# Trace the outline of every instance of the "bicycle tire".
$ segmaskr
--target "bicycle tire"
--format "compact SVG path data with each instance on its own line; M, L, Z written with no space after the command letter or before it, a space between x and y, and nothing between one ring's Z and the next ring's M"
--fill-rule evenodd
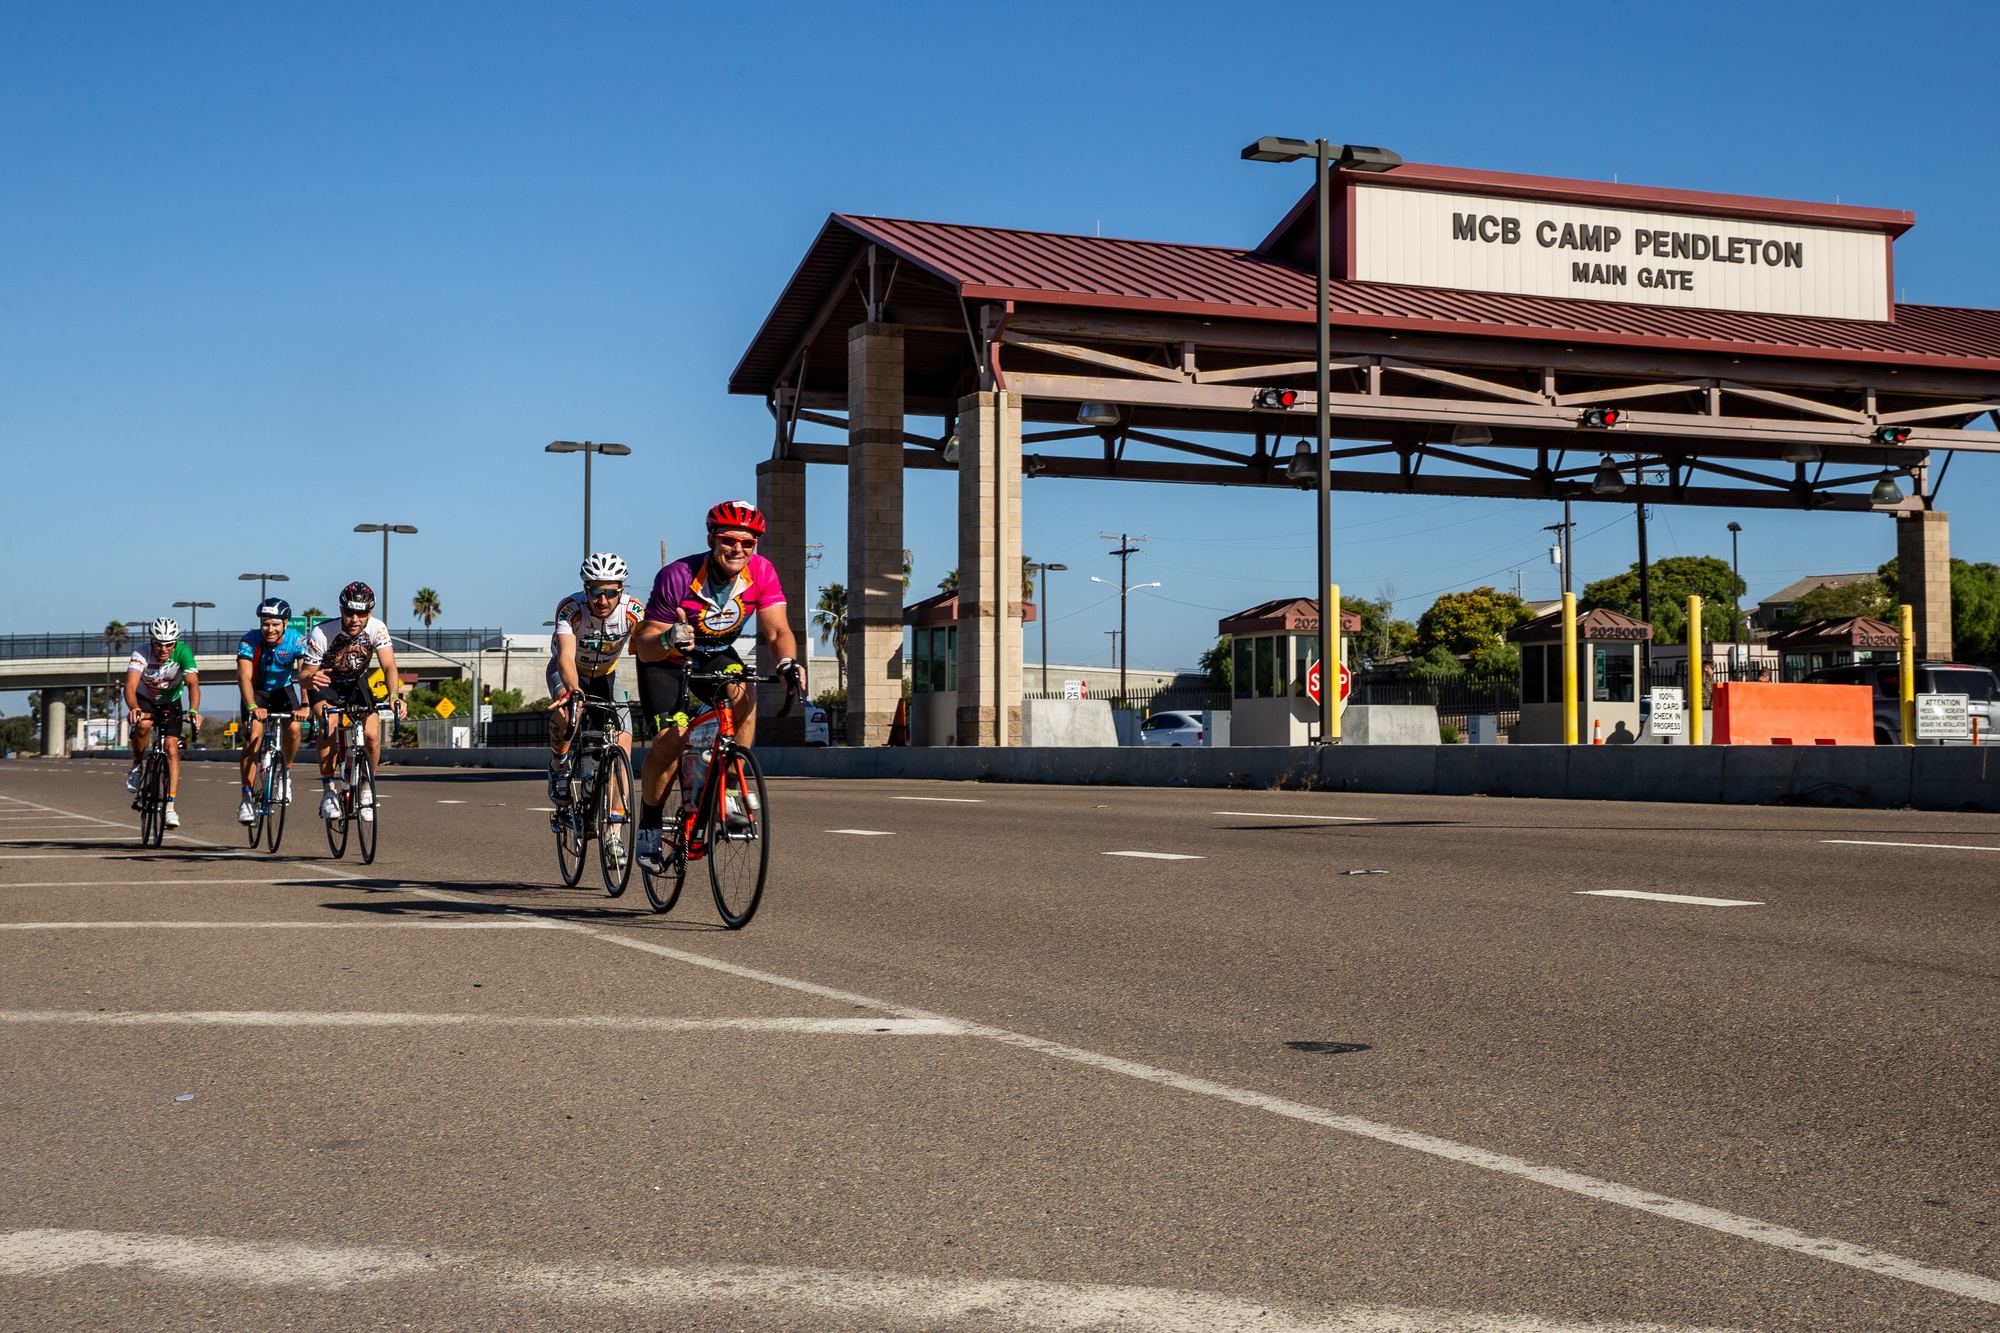
M768 814L762 773L752 752L731 744L723 755L720 771L711 779L705 798L706 845L711 886L717 911L726 927L734 931L747 925L758 908L766 880L769 853ZM736 802L748 828L728 829L730 802Z
M264 816L263 821L268 852L274 854L278 851L285 825L288 802L283 800L284 785L289 773L289 766L274 764L266 784L265 800L269 813Z
M380 809L375 786L372 763L364 753L359 760L356 779L351 790L352 804L363 864L373 864L379 843Z
M264 805L260 796L252 789L251 799L253 807L253 820L245 827L248 837L248 846L254 850L262 840L265 815Z
M683 821L681 811L683 799L679 768L677 763L665 791L662 836L662 850L667 872L657 877L641 866L642 879L649 905L655 914L663 914L672 910L681 895L687 871L687 858L683 838Z
M635 822L632 817L630 761L621 747L612 744L607 746L598 763L591 801L599 850L599 862L607 896L613 898L621 897L629 885L634 849L631 833ZM614 842L620 850L615 856L612 850ZM613 811L620 817L613 821Z
M349 817L345 794L339 797L341 804L341 813L333 819L325 820L327 840L334 859L344 859L348 838Z
M149 749L142 763L141 786L139 804L141 815L141 846L160 846L164 837L164 800L160 789L163 784L161 775L164 765L157 752Z

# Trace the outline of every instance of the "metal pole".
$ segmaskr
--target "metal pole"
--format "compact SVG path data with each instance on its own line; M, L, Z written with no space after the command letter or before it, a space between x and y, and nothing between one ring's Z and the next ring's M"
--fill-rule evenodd
M1742 631L1740 608L1740 592L1734 587L1732 593L1732 641L1739 644L1744 642ZM1732 574L1737 584L1741 585L1739 547L1740 527L1732 522L1730 526L1732 542Z
M1689 744L1698 746L1705 744L1703 724L1704 676L1702 661L1702 597L1692 594L1687 601L1688 626L1687 637L1689 669L1688 682Z
M1646 504L1642 501L1637 504L1639 580L1641 618L1650 625L1652 621L1652 607L1648 558L1647 519ZM1642 650L1647 687L1651 688L1653 666L1652 641L1650 635L1644 642Z
M1574 595L1566 590L1562 596L1562 640L1564 659L1563 682L1563 744L1575 746L1579 739L1578 700L1578 637Z
M1562 536L1563 558L1563 570L1562 591L1565 596L1572 594L1573 590L1571 571L1573 567L1573 555L1572 540L1574 523L1571 514L1572 501L1565 499L1564 504L1564 515Z
M1040 612L1041 626L1041 654L1042 660L1041 671L1042 679L1041 683L1044 696L1048 696L1048 658L1047 635L1049 615L1048 583L1049 575L1047 567L1043 566L1041 571L1043 583Z
M1119 699L1122 707L1127 697L1127 662L1128 652L1127 615L1129 547L1129 537L1122 533L1120 554L1121 566L1120 590L1121 606L1118 639L1120 684Z
M1911 605L1899 605L1899 647L1900 664L1899 681L1901 740L1903 745L1912 746L1916 743L1915 730L1915 702L1916 688L1913 613Z
M389 525L384 524L382 535L383 543L382 566L382 591L380 603L383 613L383 619L385 627L390 609L388 572L389 562Z
M583 450L585 458L584 532L584 557L586 561L591 553L592 455L596 450L587 442Z
M1320 604L1319 658L1321 663L1320 738L1322 744L1338 743L1340 735L1336 641L1340 616L1331 575L1330 404L1330 146L1323 137L1316 142L1317 205L1316 388L1318 454L1317 483L1317 599Z

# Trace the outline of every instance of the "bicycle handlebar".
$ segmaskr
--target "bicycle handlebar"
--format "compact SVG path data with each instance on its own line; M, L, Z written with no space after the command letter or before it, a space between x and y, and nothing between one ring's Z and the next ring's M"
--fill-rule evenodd
M709 683L740 684L773 684L782 683L787 686L786 702L775 716L783 717L789 715L800 693L791 677L778 673L763 675L748 671L730 672L726 671L704 672L690 670L685 673L688 680Z

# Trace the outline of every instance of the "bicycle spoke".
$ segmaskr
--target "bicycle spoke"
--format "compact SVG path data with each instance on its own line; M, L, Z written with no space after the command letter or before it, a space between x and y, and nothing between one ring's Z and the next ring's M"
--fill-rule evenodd
M710 880L718 913L730 929L740 929L750 921L761 899L768 865L769 843L764 783L753 753L743 749L727 753L719 773L711 777L711 802L705 821Z

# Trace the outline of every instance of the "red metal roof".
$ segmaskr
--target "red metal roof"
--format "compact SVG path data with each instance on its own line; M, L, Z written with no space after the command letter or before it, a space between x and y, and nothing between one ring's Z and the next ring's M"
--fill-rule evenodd
M1577 636L1579 641L1598 642L1643 641L1653 638L1653 627L1644 621L1607 608L1591 608L1577 616ZM1561 611L1558 609L1509 630L1506 635L1508 640L1519 643L1561 642L1562 638Z
M1672 348L1700 351L2000 371L2000 310L1899 304L1892 322L1867 322L1753 313L1669 308L1356 282L1335 282L1331 295L1334 327ZM839 214L830 219L951 283L961 297L1186 315L1308 323L1313 321L1313 275L1247 249L1131 240Z

